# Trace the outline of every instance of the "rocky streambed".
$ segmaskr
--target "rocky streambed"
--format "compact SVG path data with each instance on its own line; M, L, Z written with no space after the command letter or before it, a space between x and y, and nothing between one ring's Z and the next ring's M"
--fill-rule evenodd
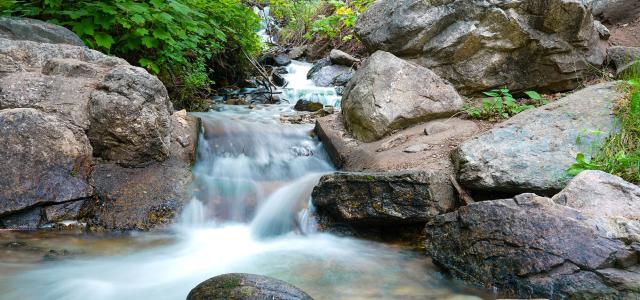
M640 297L640 187L601 171L585 171L572 178L566 171L579 152L590 153L619 128L614 108L628 96L620 81L594 79L591 69L600 68L615 78L634 67L640 45L619 43L620 37L610 35L632 23L633 2L625 14L613 1L528 1L489 3L482 1L381 1L375 2L360 18L355 31L373 54L362 60L336 50L312 66L291 59L305 58L305 47L262 59L275 67L288 105L219 105L215 111L195 115L173 111L163 86L155 77L121 60L82 47L69 31L31 20L0 31L0 129L7 142L0 145L0 156L10 162L1 177L0 222L7 229L64 228L78 230L82 235L38 238L1 232L6 254L29 253L26 260L3 261L0 268L7 270L0 291L14 298L40 299L49 298L80 299L99 290L102 299L179 298L201 299L207 295L237 295L241 290L261 298L282 295L294 299L454 299L465 298L634 299ZM549 103L499 123L462 119L460 112L470 97L494 87L506 87L514 91L569 92ZM164 228L165 232L91 238L93 242L116 246L90 250L86 244L85 230L113 231L146 230ZM24 26L53 32L45 35L25 34ZM253 273L283 279L299 288L270 278L237 272Z

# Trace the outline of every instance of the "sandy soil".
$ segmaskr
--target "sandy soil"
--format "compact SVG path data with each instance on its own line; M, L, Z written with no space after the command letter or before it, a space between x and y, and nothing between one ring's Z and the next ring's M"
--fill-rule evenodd
M613 25L606 25L610 29L611 35L609 41L609 45L612 46L640 47L640 17L633 21L628 23Z

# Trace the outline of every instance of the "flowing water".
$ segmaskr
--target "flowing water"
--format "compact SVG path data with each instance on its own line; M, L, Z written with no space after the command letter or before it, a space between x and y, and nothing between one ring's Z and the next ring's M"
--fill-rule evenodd
M312 136L312 125L284 125L279 122L280 114L292 113L292 104L260 105L252 109L246 106L221 106L211 112L195 114L204 121L194 170L193 200L187 205L177 225L169 231L161 233L141 233L116 236L5 232L0 235L0 299L115 299L184 299L192 287L213 276L231 272L245 272L267 275L287 281L301 288L317 299L476 299L459 285L444 278L424 255L399 247L315 232L312 208L309 204L311 191L321 175L334 170L320 142ZM328 105L340 105L334 89L314 87L305 77L310 65L295 61L289 68L289 88L283 91L284 98L293 102L301 98L320 101ZM63 248L71 254L60 259L56 256ZM57 249L43 260L43 249Z

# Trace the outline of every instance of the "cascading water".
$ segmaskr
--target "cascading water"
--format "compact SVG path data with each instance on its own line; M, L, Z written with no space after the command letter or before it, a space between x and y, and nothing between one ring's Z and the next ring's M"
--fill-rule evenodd
M298 286L318 299L443 299L460 296L452 283L441 278L423 255L374 243L313 232L313 220L307 208L312 189L322 174L333 170L319 141L311 136L312 125L283 125L278 122L280 114L291 112L292 104L250 107L244 106L223 106L214 111L196 114L204 121L198 156L194 169L194 199L185 209L180 222L168 236L146 234L107 241L70 242L68 238L59 240L66 246L87 254L53 263L0 263L0 299L97 299L184 299L191 288L211 277L228 272L248 272L276 277ZM296 62L289 67L289 88L282 93L288 100L312 99L335 105L339 100L331 89L313 87L304 75L311 65ZM95 245L110 244L108 251ZM56 240L46 240L48 246Z

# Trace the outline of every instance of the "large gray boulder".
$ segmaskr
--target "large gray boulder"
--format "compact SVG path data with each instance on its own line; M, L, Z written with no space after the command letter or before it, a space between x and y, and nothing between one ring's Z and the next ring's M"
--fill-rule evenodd
M457 200L453 189L447 176L431 172L372 173L352 173L339 172L323 176L312 192L312 201L319 214L328 216L337 222L352 225L387 226L392 225L423 224L437 215L452 211L456 206Z
M16 40L27 40L41 43L62 44L67 44L77 46L84 46L84 44L80 38L71 31L63 27L38 20L12 17L0 17L0 38L6 38Z
M163 161L168 157L170 144L170 130L171 124L170 115L173 110L166 89L160 80L149 74L143 69L131 66L118 66L109 72L91 95L89 110L91 124L88 134L96 156L128 166L134 166L156 161Z
M0 170L0 216L38 205L64 202L86 198L94 194L90 180L92 157L92 149L87 138L81 129L53 115L47 114L31 108L0 109L0 135L2 139L0 146L0 158L3 162L3 166Z
M453 115L463 107L463 100L449 83L439 77L429 69L403 60L387 52L379 51L371 56L358 70L346 89L342 101L342 110L346 127L357 139L366 142L378 140L392 132L419 123Z
M640 69L640 47L634 47L615 46L607 48L608 59L611 64L615 67L616 73L619 76L623 75L628 72L635 72Z
M511 199L478 202L461 208L455 212L439 216L426 227L426 247L433 260L456 276L488 288L496 288L501 295L523 298L576 299L635 299L640 297L640 267L639 263L640 245L637 234L640 230L639 188L616 177L596 172L587 171L580 174L568 188L552 200L531 194L523 194Z
M457 0L434 1L394 0L381 0L373 3L359 18L356 28L356 33L370 50L383 50L418 63L430 69L443 78L449 81L463 94L473 94L501 86L506 86L512 90L535 89L541 91L558 91L574 89L591 70L591 65L600 66L604 61L604 52L599 46L599 35L594 26L594 21L588 6L581 1L571 0L533 0L511 1Z
M159 80L142 69L130 65L125 61L87 48L65 44L58 44L0 38L0 118L2 135L7 142L0 146L0 159L8 164L0 173L0 227L26 229L57 222L67 219L89 221L89 225L110 229L149 229L171 221L181 207L191 181L190 167L194 157L198 125L184 113L182 117L170 117L173 110L165 88Z
M322 67L312 74L310 79L312 80L315 85L322 87L344 86L350 81L353 76L355 72L351 67L340 65L328 65L323 67Z
M264 300L268 299L287 300L313 300L310 296L303 291L296 287L283 281L265 276L251 274L237 273L230 273L217 276L209 279L201 283L189 292L186 300L204 300L223 299L246 300Z
M586 0L592 3L592 11L593 15L611 24L615 24L625 22L629 22L634 20L640 16L640 2L635 0Z
M534 192L546 195L551 195L565 187L570 179L565 170L574 163L577 152L591 153L597 150L602 141L616 128L612 109L624 95L619 88L620 82L609 82L588 87L545 106L523 112L485 133L463 143L453 152L453 157L461 184L473 190L505 192L509 193Z

